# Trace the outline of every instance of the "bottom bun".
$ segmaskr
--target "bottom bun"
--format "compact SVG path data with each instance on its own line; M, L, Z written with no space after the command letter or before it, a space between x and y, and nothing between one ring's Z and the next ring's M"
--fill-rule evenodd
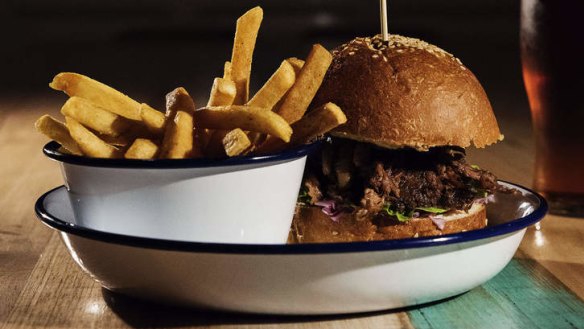
M444 222L444 226L441 230L429 217L414 218L406 222L396 222L384 225L377 225L370 220L357 220L351 213L343 214L338 221L334 221L328 216L323 213L319 207L298 205L289 237L289 243L313 243L366 241L411 238L429 236L436 236L478 229L487 226L486 207L482 204L475 203L468 211L459 211L446 215L441 218Z

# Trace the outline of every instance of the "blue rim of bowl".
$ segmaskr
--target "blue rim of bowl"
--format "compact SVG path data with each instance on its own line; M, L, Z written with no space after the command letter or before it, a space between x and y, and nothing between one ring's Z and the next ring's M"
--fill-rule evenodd
M150 160L94 158L64 153L58 150L61 146L58 142L52 141L46 144L43 148L43 153L49 158L59 162L77 165L96 167L119 168L136 168L159 169L196 168L244 165L292 160L311 154L315 151L322 145L323 141L319 140L310 144L303 145L279 152L265 155L242 156L220 159L199 158L177 159L154 159Z
M189 252L240 254L280 254L284 255L305 254L320 254L351 253L419 248L467 242L500 236L518 231L536 223L544 217L548 209L547 201L539 194L527 188L509 182L501 181L529 192L539 200L539 206L530 214L503 224L476 230L439 236L364 242L327 243L285 244L280 245L258 244L234 244L179 241L131 236L94 230L70 223L60 219L48 213L44 206L44 200L52 193L65 187L61 186L48 191L39 198L35 204L35 211L39 219L48 226L60 232L103 242L142 248Z

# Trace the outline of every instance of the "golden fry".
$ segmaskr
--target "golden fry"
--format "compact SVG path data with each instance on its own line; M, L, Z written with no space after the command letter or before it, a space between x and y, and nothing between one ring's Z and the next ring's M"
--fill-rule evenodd
M64 91L70 97L60 110L66 119L66 125L48 116L42 116L35 124L37 129L58 142L69 152L88 156L106 158L123 157L131 159L179 158L207 156L216 157L233 156L255 152L265 153L281 150L289 146L309 142L346 121L346 117L339 107L331 103L327 103L305 115L319 87L332 60L332 55L320 45L314 45L305 61L294 57L286 59L251 99L249 93L250 77L254 51L263 15L262 7L254 7L237 19L231 59L224 64L223 76L214 79L207 106L197 111L193 100L184 88L177 88L166 96L166 112L159 112L146 104L142 104L109 86L78 73L65 72L57 74L49 85L52 89Z
M111 112L132 120L140 120L140 104L134 100L109 86L83 75L75 73L66 72L57 74L49 85L52 89L63 91L70 96L76 96L87 99L96 105Z
M246 105L264 108L271 111L272 109L285 94L295 82L296 76L293 66L289 62L285 60L262 87Z
M99 138L108 144L109 144L118 148L125 148L131 144L136 137L137 135L133 133L126 133L116 137L105 135L98 135Z
M131 159L154 159L158 152L160 148L152 140L147 139L137 138L128 149L124 155L124 158Z
M250 131L265 133L276 137L288 142L292 133L292 130L288 123L280 116L270 111L266 111L262 108L232 105L233 106L208 107L195 111L195 118L198 126L206 128L229 130L237 128Z
M294 145L304 144L311 141L340 125L346 123L347 119L340 107L333 103L329 102L309 112L297 122L292 125L293 131L291 142Z
M106 143L74 119L66 116L66 125L72 137L76 142L84 155L99 158L116 158L120 155L118 149Z
M223 78L227 80L232 80L232 73L231 75L232 69L232 65L230 61L226 61L224 65L224 71Z
M184 88L180 87L167 94L166 99L166 123L164 136L160 153L160 158L184 158L194 156L200 156L200 149L194 147L194 130L193 113L195 109L194 102L188 93Z
M235 83L227 78L215 78L207 106L217 106L230 105L233 103L236 93ZM199 129L199 138L203 149L204 149L212 156L217 157L225 155L223 150L222 139L228 131L218 130L214 131L207 129ZM225 72L225 76L229 76L231 67L230 62L226 62ZM213 145L208 146L209 142Z
M303 67L305 62L302 60L295 57L292 57L285 60L291 65L294 70L295 74L295 78L298 78L299 74ZM250 136L254 145L259 145L264 141L266 140L266 135L255 134ZM284 95L278 102L278 103L273 106L272 110L280 107L286 97L286 95ZM289 92L290 90L286 91Z
M288 123L292 124L297 121L303 116L315 95L322 82L326 72L332 60L332 56L328 50L317 44L313 46L300 73L296 79L296 83L292 86L275 112L284 118Z
M292 57L285 60L291 65L294 70L295 74L295 78L297 79L304 65L304 61L295 57ZM256 134L250 134L250 138L254 145L259 145L266 140L267 136L254 133ZM280 107L287 95L284 95L278 102L278 103L273 106L272 110L280 108ZM286 91L289 92L290 90Z
M61 113L65 116L71 117L83 125L101 134L113 136L118 136L128 129L130 122L126 119L102 108L85 99L76 96L72 96L67 100L61 109Z
M193 100L190 96L188 92L182 87L178 87L171 92L166 95L166 111L165 116L168 118L174 118L175 114L179 110L192 113L195 109L195 105Z
M303 67L305 63L306 62L302 60L295 57L292 57L285 60L292 66L294 70L296 75L300 75L299 74Z
M292 125L293 133L289 145L287 145L281 141L273 138L269 139L257 149L258 153L270 153L279 151L290 145L300 145L312 141L318 137L323 135L338 126L342 124L346 123L347 119L345 115L339 107L333 103L327 103L309 112L297 122Z
M247 103L249 95L249 84L251 71L252 59L258 33L263 17L263 11L260 7L256 7L248 11L237 20L231 62L231 79L235 84L237 89L237 93L233 104L240 105Z
M128 147L132 144L135 139L139 138L157 140L163 136L159 134L154 134L144 125L139 124L135 124L130 126L130 128L122 134L118 136L113 136L98 134L97 135L100 139L111 145L116 147L119 149L124 149Z
M141 119L144 124L148 130L152 133L156 135L161 135L164 131L165 119L165 115L161 112L151 107L145 103L141 103L140 113Z
M264 85L246 105L260 107L270 111L274 108L294 83L296 79L296 75L295 68L286 60L285 60ZM251 132L247 135L254 145L258 145L260 141L264 139L266 136L256 132Z
M237 90L234 82L230 80L222 78L215 78L213 84L207 106L218 106L231 105L235 98Z
M61 122L53 118L49 115L44 115L35 122L35 127L37 130L51 139L57 142L65 149L69 152L76 155L83 155L77 144L73 139L70 134L66 126Z
M244 131L238 128L230 131L225 136L222 141L225 152L226 155L231 157L236 156L241 154L245 151L251 146L251 142Z
M193 156L193 117L191 113L180 111L177 111L173 120L167 124L167 129L166 129L160 156L161 158L176 159L187 158Z

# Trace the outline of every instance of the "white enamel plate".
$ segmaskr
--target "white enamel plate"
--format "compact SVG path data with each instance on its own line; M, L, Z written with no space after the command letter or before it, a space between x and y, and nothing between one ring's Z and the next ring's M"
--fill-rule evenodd
M409 306L450 297L477 287L491 278L504 268L516 251L527 227L541 220L547 211L546 202L541 196L525 188L513 184L502 182L506 186L519 189L520 195L496 194L496 201L487 205L489 224L485 229L435 237L371 242L286 245L226 244L190 242L124 235L87 228L76 224L66 189L60 186L40 197L36 204L36 212L41 221L59 232L72 257L81 268L105 288L111 291L161 302L232 311L280 314L329 314L374 311Z

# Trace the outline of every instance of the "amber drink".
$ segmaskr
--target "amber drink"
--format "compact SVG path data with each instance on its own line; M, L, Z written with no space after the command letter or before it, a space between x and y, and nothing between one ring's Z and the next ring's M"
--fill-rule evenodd
M523 75L532 115L534 136L536 143L536 156L534 178L534 188L546 196L549 202L552 213L576 216L584 216L584 0L523 0L521 6L521 48Z

